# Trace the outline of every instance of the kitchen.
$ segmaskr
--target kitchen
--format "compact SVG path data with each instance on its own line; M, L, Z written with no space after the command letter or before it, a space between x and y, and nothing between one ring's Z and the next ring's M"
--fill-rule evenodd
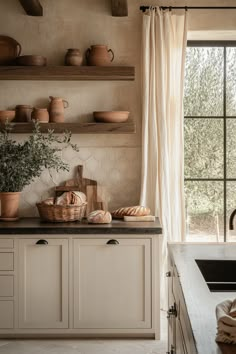
M65 56L69 48L78 48L83 56L83 67L68 66L65 72L46 72L42 81L32 72L28 74L25 67L18 72L0 70L2 84L0 88L1 110L12 109L21 104L45 108L49 106L50 96L63 98L69 105L65 110L65 124L72 124L72 143L77 144L79 151L68 148L61 152L63 160L69 164L70 171L44 170L40 176L24 188L20 196L19 221L2 221L0 225L1 255L6 257L7 266L1 271L4 281L8 281L9 293L1 295L3 308L8 314L8 324L4 324L0 332L4 345L0 349L7 354L7 345L12 345L4 337L46 337L62 335L74 337L78 335L91 338L95 336L122 337L122 347L115 343L119 352L135 352L135 342L143 348L141 352L165 353L168 349L165 334L159 342L161 329L166 327L165 313L160 327L160 310L163 306L160 300L160 280L164 275L160 253L162 249L162 230L158 220L152 222L126 223L115 219L112 224L90 225L70 222L70 227L59 223L41 223L36 204L51 197L55 188L76 177L78 166L82 166L83 177L98 184L100 202L110 211L120 208L139 205L142 175L142 113L141 64L142 14L139 6L152 5L150 1L128 1L128 16L112 16L111 1L105 0L78 0L40 1L43 8L43 16L28 16L18 0L0 0L1 35L13 38L21 45L21 55L40 55L47 58L47 66L41 68L64 66ZM207 31L222 36L226 30L233 40L235 25L236 10L213 12L208 10L189 11L188 27L190 40L202 35ZM114 52L114 60L108 68L109 72L97 71L91 74L92 66L85 71L79 71L86 67L86 49L102 43ZM111 131L98 123L94 125L93 116L94 111L130 111L129 123L117 124ZM114 264L106 276L92 275L96 271L95 250L108 241L119 242L120 250L112 245L113 255L100 254L100 271L109 268L102 261L115 257ZM43 286L50 287L50 277L56 278L51 292L48 296L48 303L44 310L37 297ZM44 273L53 258L53 267L46 278L40 276L38 264L42 255L45 251ZM183 4L179 1L157 3L152 1L153 5L174 6L196 6L193 0ZM108 279L111 279L111 294L118 294L107 303L103 300ZM14 134L14 139L21 141L28 138L29 130L24 130L19 134ZM202 0L197 6L223 6L221 1L209 1L207 5ZM47 241L52 247L40 244L31 255L29 251L37 241ZM24 258L30 264L29 269L36 269L36 273L24 272ZM36 301L34 309L25 305L29 296ZM116 280L118 276L121 288L128 291L119 294ZM233 6L233 1L224 1L224 6ZM87 270L87 277L80 271L84 266ZM111 315L106 314L106 305L110 307ZM80 348L73 337L73 343L80 352ZM82 301L82 305L73 300L78 297ZM124 341L129 336L139 339ZM80 261L75 257L78 253L82 255ZM61 256L64 265L59 270ZM116 266L121 258L119 273ZM100 304L96 307L95 293ZM37 275L42 278L42 283L37 280ZM104 79L104 75L110 75L110 79ZM126 296L127 303L121 307ZM121 276L121 272L127 272L126 276ZM83 80L80 75L88 75ZM121 304L115 308L114 303ZM54 340L57 349L59 344ZM109 340L104 344L109 345Z

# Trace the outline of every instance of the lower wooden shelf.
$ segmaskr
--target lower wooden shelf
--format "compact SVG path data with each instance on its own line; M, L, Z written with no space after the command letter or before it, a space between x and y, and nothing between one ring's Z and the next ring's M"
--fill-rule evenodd
M62 133L67 130L77 134L132 134L136 132L136 127L134 121L130 119L126 122L120 123L98 123L94 122L84 123L40 123L40 129L42 133L46 133L50 130L54 130L55 133ZM33 131L34 127L33 123L12 123L12 133L20 134L29 133ZM5 127L1 124L1 130Z

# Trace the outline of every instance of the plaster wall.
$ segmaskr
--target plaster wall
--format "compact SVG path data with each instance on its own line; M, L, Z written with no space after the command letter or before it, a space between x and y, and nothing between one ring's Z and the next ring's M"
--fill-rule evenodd
M27 17L18 0L0 0L0 34L11 36L17 40L22 46L22 54L40 54L46 56L48 60L48 65L63 65L64 57L67 48L80 48L83 54L91 44L105 44L112 48L115 54L114 65L134 65L136 69L136 77L134 82L104 81L81 81L77 82L63 81L2 81L0 87L0 109L13 108L18 104L30 104L34 106L44 107L48 105L48 99L50 95L66 98L70 105L66 112L66 121L81 122L92 120L92 111L97 110L129 110L137 126L137 133L132 135L74 135L72 140L80 146L80 151L75 153L68 149L63 153L63 157L70 165L70 173L59 173L45 171L40 178L24 189L22 194L20 211L21 215L30 216L38 215L34 203L45 198L52 193L52 188L69 178L73 177L75 166L83 163L85 177L96 179L100 185L106 189L109 203L109 209L127 205L137 204L139 199L141 168L141 92L140 69L141 33L142 14L139 10L140 5L234 6L236 1L177 1L129 0L129 16L122 18L111 17L110 0L41 0L44 10L44 17ZM199 31L214 30L232 31L236 30L236 10L215 11L214 16L211 10L199 10L189 12L189 31ZM25 136L15 136L16 139L23 139Z

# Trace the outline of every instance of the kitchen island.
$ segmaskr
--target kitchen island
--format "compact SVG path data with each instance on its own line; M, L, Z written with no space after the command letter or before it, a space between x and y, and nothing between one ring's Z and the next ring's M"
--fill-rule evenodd
M167 274L169 281L169 324L168 328L169 340L169 353L192 354L232 354L236 353L236 345L217 344L215 341L217 326L215 312L216 305L221 302L228 299L234 299L236 296L236 292L225 292L219 291L215 292L211 292L197 264L196 260L236 260L236 244L169 244L169 271Z
M87 222L51 223L41 222L38 218L21 219L16 222L0 222L0 337L66 337L137 337L160 338L160 269L161 229L158 219L154 222L131 222L115 221L110 224L88 224Z

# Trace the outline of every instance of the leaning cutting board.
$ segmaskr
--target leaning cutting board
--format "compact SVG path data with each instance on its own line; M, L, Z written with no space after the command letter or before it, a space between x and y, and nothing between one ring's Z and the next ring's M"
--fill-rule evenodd
M76 175L74 179L71 179L65 182L65 185L56 187L55 189L56 195L57 195L63 192L70 191L80 191L84 193L86 195L87 199L87 206L86 215L88 215L91 211L99 209L105 210L105 205L104 201L100 198L101 193L99 193L99 189L97 185L97 181L83 177L83 167L84 166L80 165L77 168Z

